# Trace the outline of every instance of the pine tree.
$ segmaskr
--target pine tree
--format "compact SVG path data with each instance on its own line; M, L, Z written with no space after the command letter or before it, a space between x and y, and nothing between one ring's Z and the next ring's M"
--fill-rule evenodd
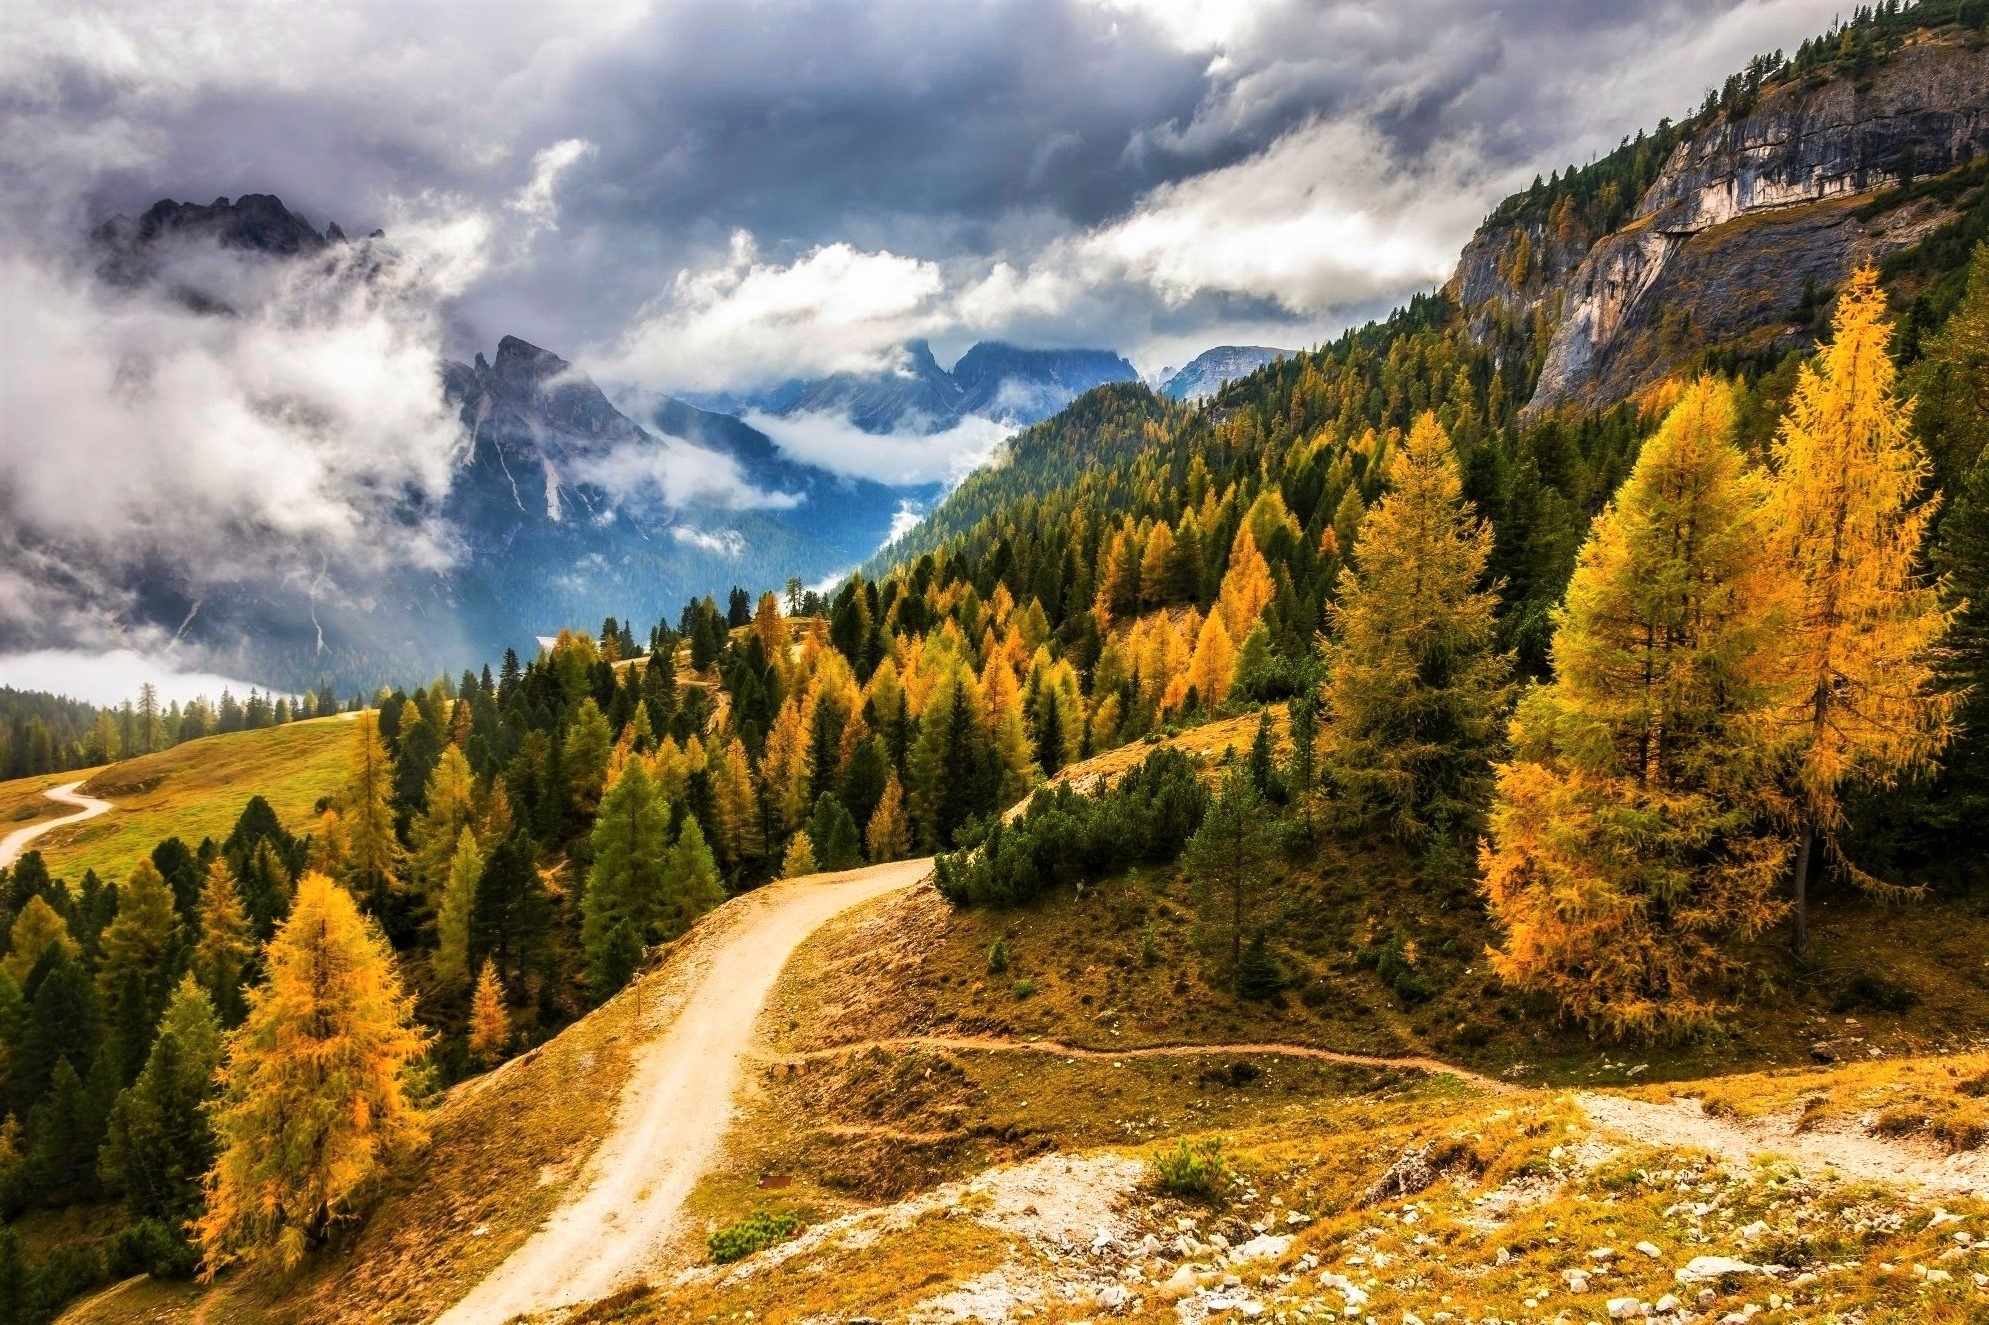
M607 769L614 740L613 733L593 698L582 700L569 727L561 753L559 769L565 781L570 829L575 833L583 832L590 826L605 789Z
M1886 350L1892 333L1874 268L1855 272L1836 309L1832 341L1803 370L1774 446L1768 514L1769 550L1790 580L1786 672L1800 681L1780 718L1799 766L1795 779L1802 836L1792 880L1797 952L1807 946L1807 883L1817 842L1833 849L1843 818L1839 794L1848 782L1882 786L1930 765L1950 735L1955 696L1936 687L1932 653L1948 624L1937 587L1920 576L1918 559L1938 498L1920 499L1931 469L1911 430L1910 408L1894 394L1895 370ZM1876 884L1855 868L1852 877Z
M362 710L353 721L354 732L345 788L337 799L343 862L343 882L377 914L383 912L401 888L404 854L395 832L394 814L390 803L394 782L394 764L381 737L378 710Z
M883 795L871 817L865 833L872 863L883 863L908 857L911 852L911 835L902 784L894 770L888 777Z
M118 1096L99 1161L100 1175L109 1188L122 1194L126 1215L133 1220L164 1220L177 1237L180 1224L199 1212L202 1179L214 1160L215 1149L206 1109L222 1059L222 1034L213 1005L200 985L189 976L176 988L144 1067L134 1084Z
M487 957L474 990L468 1035L468 1048L473 1059L486 1069L493 1067L503 1056L511 1034L510 1019L505 1005L503 988L493 961Z
M1241 770L1232 769L1224 778L1210 802L1200 826L1188 842L1183 859L1204 908L1228 931L1232 978L1241 977L1243 934L1257 922L1257 910L1262 901L1267 847L1262 829L1267 810L1260 794Z
M420 895L432 906L439 905L460 832L475 819L475 779L468 760L459 746L451 745L444 749L426 783L423 812L414 819L410 834L413 847L409 870Z
M1735 405L1726 386L1704 378L1684 392L1582 550L1553 643L1554 682L1529 693L1513 722L1514 760L1501 768L1484 866L1489 909L1507 937L1492 961L1502 979L1552 996L1566 1014L1609 1034L1664 1035L1702 1029L1719 1014L1726 984L1739 965L1733 943L1758 933L1780 913L1773 894L1789 848L1778 828L1775 745L1769 720L1785 688L1777 657L1783 582L1762 552L1762 484L1732 444Z
M932 850L951 847L956 832L971 818L992 809L998 786L999 766L980 718L983 710L972 675L957 667L941 676L932 689L909 760L912 798L922 838Z
M256 951L247 916L225 857L217 856L209 865L202 888L199 910L200 936L194 955L194 967L213 1005L222 1026L231 1027L239 1023L247 1008L241 992Z
M668 861L667 886L657 932L659 940L673 939L689 929L696 918L724 901L725 895L714 859L696 817L685 816Z
M268 981L251 993L248 1020L226 1038L223 1097L212 1115L220 1153L205 1182L206 1208L196 1225L208 1277L235 1260L294 1266L335 1221L351 1217L368 1186L391 1162L426 1140L422 1120L410 1098L410 1076L427 1043L412 1021L412 1002L403 992L390 948L343 891L325 877L311 872L299 881L295 905L267 950Z
M730 863L736 865L759 858L766 850L752 773L743 741L735 735L727 745L723 757L711 771L716 813L714 828L720 853Z
M636 953L649 938L663 906L667 885L669 812L642 762L633 762L601 802L591 841L593 862L582 903L582 946L586 959L590 992L597 1002L604 1001L625 984L635 968L628 963L630 945L619 931L625 929L637 937Z
M803 830L794 834L790 840L782 862L781 877L785 879L798 878L818 873L818 866L808 833Z
M101 1035L101 1016L91 979L81 964L58 944L44 950L22 988L28 1000L27 1018L16 1053L10 1056L8 1079L14 1116L24 1118L49 1089L58 1065L66 1061L79 1076L95 1061Z
M550 922L550 901L539 872L536 846L529 831L521 828L490 848L476 888L470 915L468 952L472 963L486 956L495 956L501 973L514 985L521 983L537 956Z
M1507 690L1508 660L1494 650L1496 594L1483 583L1493 537L1462 496L1460 475L1449 440L1431 413L1420 415L1393 463L1392 490L1361 519L1359 566L1342 569L1325 656L1327 671L1321 769L1337 793L1341 812L1355 824L1378 824L1403 842L1427 846L1441 824L1469 833L1482 818Z
M852 869L861 864L861 844L854 820L847 809L831 793L824 793L817 801L811 815L806 832L815 849L818 869L830 872Z
M150 859L141 859L118 891L117 915L102 935L97 978L109 1028L133 1049L135 1059L126 1066L133 1075L142 1065L142 1046L150 1040L153 1025L165 1002L166 958L177 928L171 893Z
M465 826L459 833L437 914L437 945L432 965L438 978L447 984L459 986L468 979L471 917L485 862L472 830Z

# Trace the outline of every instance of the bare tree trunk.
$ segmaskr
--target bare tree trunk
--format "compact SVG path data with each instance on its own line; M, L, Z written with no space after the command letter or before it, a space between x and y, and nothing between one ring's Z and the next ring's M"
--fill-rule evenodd
M1808 947L1807 903L1806 893L1815 839L1815 828L1806 824L1795 866L1793 885L1793 949L1798 956L1804 955Z

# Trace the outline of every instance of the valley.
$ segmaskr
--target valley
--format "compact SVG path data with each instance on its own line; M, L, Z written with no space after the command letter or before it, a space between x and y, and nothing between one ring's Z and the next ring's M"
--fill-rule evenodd
M1012 210L840 211L821 242L758 236L702 201L682 258L630 245L626 291L598 285L605 207L628 224L711 145L672 119L699 79L652 80L636 170L597 127L509 160L526 173L453 227L394 193L398 229L354 239L263 192L108 214L62 290L116 325L115 410L208 383L228 403L152 443L193 457L131 523L106 475L104 531L0 518L0 644L24 573L75 635L113 629L277 689L214 699L146 681L127 703L0 692L0 1325L1235 1325L1960 1325L1989 1318L1989 4L1885 0L1727 72L1697 104L1496 202L1462 244L1441 226L1450 150L1488 153L1478 181L1527 144L1463 132L1382 69L1358 100L1427 114L1212 129L1228 64L1359 28L1256 12L1220 39L1058 9L1058 50L1097 20L1152 97L1193 95L1110 150L1049 120L1022 151L957 152L921 189L1024 162L991 196L1041 198L1046 184L1127 191ZM916 155L815 82L845 33L779 63L792 97L722 118L744 163L766 124L812 158L852 131L865 151L862 198ZM659 36L631 12L626 59L645 74L713 12ZM1398 297L1392 313L1283 351L1325 314ZM1677 26L1658 13L1581 19L1625 47ZM1323 228L1347 261L1425 274L1299 270ZM1493 13L1486 66L1546 58ZM935 14L920 96L960 79ZM554 351L491 327L533 309L575 358ZM1699 63L1772 16L1714 14ZM1251 115L1322 72L1277 61ZM1147 377L1091 328L1140 324ZM1032 104L1099 75L1096 59L1029 84ZM464 140L438 182L495 168ZM1215 288L1194 275L1247 257L1251 278ZM1413 189L1389 163L1422 133ZM1301 319L1296 290L1341 290Z

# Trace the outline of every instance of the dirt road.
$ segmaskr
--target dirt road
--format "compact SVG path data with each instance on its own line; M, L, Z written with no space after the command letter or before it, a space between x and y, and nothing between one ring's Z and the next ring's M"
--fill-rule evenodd
M921 859L776 884L751 896L756 905L701 953L681 1010L667 1030L642 1051L618 1107L614 1128L591 1159L577 1194L461 1302L438 1318L437 1325L497 1325L517 1315L600 1299L639 1277L675 1230L683 1201L714 1156L727 1128L761 1006L792 951L816 928L850 906L921 880L930 872L931 860Z
M34 824L17 830L0 840L0 867L10 866L39 837L57 828L85 821L109 812L113 807L112 803L80 794L77 790L82 784L82 779L48 789L44 794L47 799L80 807L75 813Z

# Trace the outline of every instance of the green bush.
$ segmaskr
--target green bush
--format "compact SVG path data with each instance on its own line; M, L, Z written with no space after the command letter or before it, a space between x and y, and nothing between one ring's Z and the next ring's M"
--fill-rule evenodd
M1009 954L1003 938L996 938L989 951L987 961L987 970L992 974L1002 974L1009 969Z
M142 1273L161 1279L191 1279L199 1266L199 1253L193 1244L169 1222L161 1219L146 1219L122 1227L109 1241L106 1256L107 1268L111 1278L121 1279Z
M1037 988L1034 980L1022 979L1015 982L1013 988L1014 997L1019 1001L1028 999L1036 993Z
M1231 1182L1231 1169L1223 1153L1224 1143L1221 1138L1200 1142L1179 1141L1173 1150L1157 1150L1150 1158L1159 1184L1165 1192L1215 1205L1223 1203Z
M989 821L981 835L967 837L964 850L939 856L935 866L934 886L953 905L1015 905L1036 898L1054 887L1104 877L1134 865L1173 862L1201 824L1208 797L1192 763L1176 749L1162 747L1098 795L1081 795L1065 784L1036 792L1024 814L1012 823Z
M708 1254L713 1264L730 1264L788 1239L801 1228L801 1220L794 1213L757 1210L749 1216L711 1234L708 1239Z

